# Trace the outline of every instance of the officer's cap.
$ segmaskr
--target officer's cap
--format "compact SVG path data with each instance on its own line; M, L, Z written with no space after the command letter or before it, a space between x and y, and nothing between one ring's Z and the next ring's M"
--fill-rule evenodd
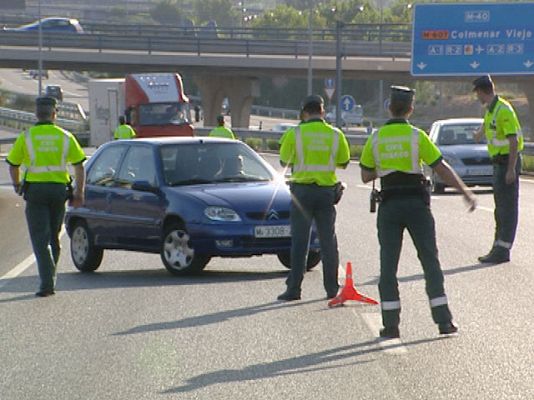
M41 108L47 107L50 108L57 108L57 100L53 97L46 96L44 97L38 97L36 100L36 107Z
M217 121L218 122L224 122L225 120L223 115L219 115L216 117Z
M473 86L473 91L474 91L479 88L492 88L493 86L494 85L490 75L484 75L477 78L472 82Z
M320 105L318 106L324 105L324 99L319 95L311 95L307 97L306 97L304 101L303 100L302 108L304 108L313 104Z
M400 102L398 101L407 102L412 102L413 99L415 95L415 89L412 89L408 87L402 86L391 86L390 89L391 90L390 99L391 102Z

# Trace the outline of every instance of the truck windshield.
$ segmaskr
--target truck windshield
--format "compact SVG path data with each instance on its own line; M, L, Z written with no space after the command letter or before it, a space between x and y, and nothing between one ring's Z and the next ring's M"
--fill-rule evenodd
M180 125L188 122L186 109L186 105L178 102L171 102L167 103L153 103L140 105L139 110L139 125L143 126L150 125Z

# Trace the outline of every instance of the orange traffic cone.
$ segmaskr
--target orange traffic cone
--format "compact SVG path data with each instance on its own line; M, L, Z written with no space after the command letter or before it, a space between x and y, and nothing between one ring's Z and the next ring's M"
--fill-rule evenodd
M351 262L347 262L345 284L340 291L337 296L328 302L328 307L334 307L340 305L342 305L345 301L350 300L358 301L371 304L380 304L375 300L361 294L355 289L353 280L352 275L352 267Z

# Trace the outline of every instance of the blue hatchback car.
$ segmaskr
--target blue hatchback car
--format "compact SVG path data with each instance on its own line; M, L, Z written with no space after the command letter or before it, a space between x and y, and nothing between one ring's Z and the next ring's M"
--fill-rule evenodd
M86 164L86 186L84 207L67 209L65 222L71 241L71 256L76 267L82 272L94 271L100 266L104 249L117 249L156 253L160 253L164 266L175 275L197 273L204 269L212 257L245 257L267 254L276 254L283 265L290 268L290 254L291 236L289 217L290 205L290 192L282 176L246 144L239 141L216 138L188 137L125 140L110 142L100 147ZM311 239L307 268L311 269L320 262L319 244L314 232Z

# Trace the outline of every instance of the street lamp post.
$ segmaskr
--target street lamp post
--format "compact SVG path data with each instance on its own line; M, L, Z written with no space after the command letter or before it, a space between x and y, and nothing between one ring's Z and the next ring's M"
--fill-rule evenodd
M38 95L41 96L42 94L42 71L43 67L42 52L42 32L41 9L41 0L39 0L38 3L38 18L39 22L38 29L38 69L39 73L38 80Z
M341 101L342 85L342 57L341 36L341 32L345 24L341 21L337 20L336 23L336 81L335 85L336 99L336 126L339 127L341 126L341 112L340 105Z
M313 38L311 22L312 8L310 6L308 16L308 34L309 38L308 43L308 64L307 87L307 92L308 96L312 94L312 83L313 79L312 74L312 65L313 43Z

